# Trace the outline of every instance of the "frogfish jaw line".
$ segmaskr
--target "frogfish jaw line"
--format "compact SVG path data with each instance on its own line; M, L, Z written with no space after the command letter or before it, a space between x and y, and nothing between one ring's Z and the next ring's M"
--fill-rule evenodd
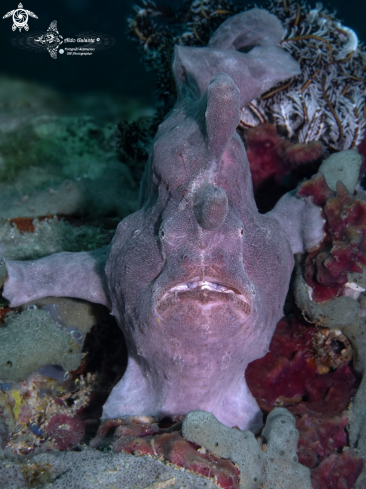
M179 302L188 300L197 301L206 306L210 304L219 303L225 303L244 312L245 316L249 316L252 308L252 304L248 293L237 286L207 277L203 280L197 277L187 281L176 284L163 293L156 303L156 311L157 315L163 314L168 309L178 304Z

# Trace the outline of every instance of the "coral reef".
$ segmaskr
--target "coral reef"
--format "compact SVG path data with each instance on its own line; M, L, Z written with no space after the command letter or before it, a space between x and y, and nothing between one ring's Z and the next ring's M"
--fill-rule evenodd
M96 389L98 384L95 376L90 374L85 377L79 375L73 380L61 372L61 378L57 380L41 374L34 374L25 382L18 384L3 383L0 393L1 405L1 414L7 429L3 442L3 446L8 454L14 454L25 455L35 450L58 450L75 449L79 447L84 438L85 430L91 421L83 418L82 412L90 405L91 391Z
M334 335L326 328L319 329L295 318L290 323L283 319L279 324L270 346L270 352L264 357L249 365L246 373L248 384L264 412L270 412L277 406L285 406L296 418L296 427L299 432L298 456L300 463L311 469L312 486L319 489L330 483L328 487L337 488L343 483L343 487L352 488L361 472L363 463L359 455L348 446L353 443L348 440L347 432L350 416L347 409L359 383L354 371L349 367L350 349L346 337L333 329Z
M254 192L269 179L279 185L284 177L301 165L312 163L320 160L323 153L323 145L318 141L313 141L307 144L291 144L288 139L282 138L277 134L276 127L272 124L264 123L246 131L245 136L246 149L252 177Z
M19 308L20 311L37 308L48 312L52 319L68 331L78 330L80 334L76 336L79 342L83 341L87 333L89 333L92 327L101 321L105 321L107 310L101 306L87 302L68 298L63 298L47 297L25 304Z
M78 114L78 108L88 113L95 103L91 94L85 94L75 99L69 99L38 85L0 76L0 102L2 109L0 117L0 217L5 218L33 217L60 214L86 215L90 216L103 215L124 217L135 210L137 198L138 189L126 165L119 162L115 149L116 117L121 116L126 117L143 115L144 111L132 103L125 103L121 111L121 100L111 100L104 96L106 108L115 104L112 114L105 113L99 118Z
M351 344L355 358L355 369L364 376L349 407L348 421L349 445L353 449L347 456L353 457L354 453L364 459L366 452L365 442L364 413L365 391L365 360L366 344L364 339L366 327L365 322L364 297L362 293L358 299L344 295L324 302L316 302L311 299L308 291L308 287L303 277L303 265L298 262L294 290L296 302L307 320L330 329L339 337L343 333ZM317 475L316 480L334 482L334 478L338 471L335 453L329 461L323 460L315 472ZM360 477L354 487L360 489L366 476L365 470L360 474L363 465L359 463L359 470L354 472ZM333 345L338 351L345 346L342 340L339 344ZM346 469L347 463L341 460L339 469L342 473L342 464ZM346 478L352 477L351 471ZM344 409L349 403L343 403ZM344 393L347 387L343 386ZM356 482L353 478L352 485Z
M266 447L265 453L260 447L252 433L228 428L217 421L213 414L200 411L192 411L184 419L182 429L183 436L190 441L206 448L216 455L231 460L239 467L241 475L240 482L240 489L255 489L259 487L265 489L276 486L286 489L294 487L301 489L310 489L310 470L298 463L298 458L296 454L297 444L299 434L295 426L295 419L285 408L276 408L268 416L262 434Z
M228 460L224 460L208 452L203 448L184 439L181 433L182 424L180 416L173 420L167 419L159 423L152 417L141 416L139 417L128 417L123 419L107 420L101 424L95 438L91 441L90 446L101 449L110 448L117 453L122 451L140 456L147 455L168 461L188 470L212 479L222 488L238 489L239 469Z
M33 118L12 130L8 130L2 137L0 143L0 151L3 161L2 169L0 176L3 181L13 179L27 166L43 168L44 174L44 179L49 178L57 181L60 177L54 174L56 168L58 167L61 178L76 178L82 176L88 177L93 179L100 178L112 161L116 161L113 136L116 127L111 123L101 124L91 117L71 117L49 116L44 115ZM32 190L35 176L34 169L31 175L33 179L28 184ZM28 160L26 165L24 159Z
M348 366L350 351L347 341L340 333L329 336L329 329L319 330L306 323L293 320L291 325L286 321L280 321L270 346L270 353L249 366L246 373L248 384L265 413L278 405L287 407L296 418L296 427L300 434L298 456L301 463L312 469L312 485L321 489L323 481L329 481L330 487L337 487L338 482L344 479L344 487L351 489L362 467L361 459L351 450L344 449L348 444L347 435L344 429L348 423L346 408L358 384L356 376ZM239 474L234 466L197 447L193 447L179 435L180 423L170 428L163 424L157 424L157 420L141 417L140 419L108 420L100 426L97 437L90 445L101 450L126 451L130 453L161 458L203 475L214 477L220 487L230 489L239 487ZM97 382L88 374L85 378L77 376L76 383L68 381L60 390L56 382L38 377L19 392L21 406L34 406L31 417L28 411L17 410L26 417L21 416L17 427L11 426L11 431L15 432L7 446L22 453L28 452L30 447L54 447L53 440L35 435L32 429L44 429L47 420L60 413L83 420L87 419L90 427L91 417L81 415L90 402L89 393L98 391L101 380ZM96 353L111 356L98 340ZM68 443L74 438L68 430L62 432ZM94 427L101 412L94 411ZM48 395L40 398L38 392L44 392L46 387ZM93 358L93 354L87 358L87 366ZM30 472L36 467L29 461ZM13 398L7 390L9 401ZM53 459L51 466L55 465L57 459ZM348 297L342 297L348 300L355 301ZM75 448L81 449L79 443ZM47 405L46 413L42 414ZM118 356L121 350L117 348Z
M324 154L344 148L356 148L364 155L364 51L352 30L341 25L326 9L276 0L260 11L238 12L242 8L229 1L196 0L174 10L146 2L129 24L130 35L137 39L149 68L155 69L160 91L156 118L119 123L118 144L121 167L112 153L112 125L85 118L63 117L23 109L9 121L10 132L0 134L0 192L8 207L0 206L5 217L0 226L0 254L6 258L8 274L0 262L0 283L13 306L25 303L13 313L5 299L0 301L0 349L14 353L14 337L26 345L4 367L0 387L0 479L1 487L116 487L157 488L172 487L310 487L309 472L313 489L361 489L366 480L365 379L365 357L366 277L364 270L365 193L358 183L365 165L356 151L337 152L321 164L318 175L303 183L298 191L284 195L267 215L258 215L250 186L248 163L235 127L241 117L238 133L245 143L257 196L274 184L273 200L260 209L270 210L280 196L317 171ZM196 301L203 301L207 310L222 296L220 314L230 309L272 325L262 333L259 353L245 337L244 348L232 327L236 320L231 314L224 335L213 341L218 329L197 313ZM96 215L127 215L132 209L149 144L150 158L140 190L140 211L121 222L112 245L96 252L90 251L109 243L118 221L101 222ZM308 322L301 320L289 294L285 306L287 318L280 321L270 343L274 325L281 316L295 252L299 253L293 287L297 305ZM130 356L126 374L127 354L123 338L104 307L93 308L84 301L42 296L71 295L107 305L124 329ZM191 372L214 371L212 380L204 376L195 392L183 382L189 367ZM245 375L249 390L240 393L240 381L230 385L237 350L245 359L235 371ZM154 415L108 419L98 427L103 404L105 417L128 413L137 397L135 412ZM88 219L28 218L60 213L92 216ZM177 104L152 141L152 133L178 94ZM259 67L272 70L271 83L249 72ZM231 269L238 269L237 257L245 264L245 288ZM159 390L160 375L153 375L155 364L163 365L165 390ZM78 361L66 362L70 338ZM9 154L16 155L17 176L9 171ZM26 166L25 157L34 148L30 163L38 168L34 174ZM48 93L41 105L56 104L57 96ZM55 252L71 252L24 263L10 261L41 258ZM265 40L255 27L258 21L267 25ZM225 426L208 413L197 411L182 415L195 408L213 411ZM235 402L240 404L252 418L244 421ZM198 268L194 257L206 256L205 267ZM175 41L179 41L172 71L170 66ZM51 154L58 169L43 163ZM256 401L267 422L263 431ZM280 18L285 29L268 14L268 10ZM107 276L102 272L111 248ZM57 340L48 348L49 330ZM216 71L228 71L229 76L214 76ZM132 193L120 191L121 180ZM264 247L272 238L278 248ZM221 409L214 410L221 390ZM150 377L144 388L141 372ZM246 362L267 353L246 368ZM121 396L130 403L121 410ZM300 62L301 74L289 54ZM230 52L231 69L224 64ZM113 384L118 384L105 405ZM72 196L65 208L64 195ZM250 427L254 433L237 429Z
M44 428L46 433L52 440L54 449L61 451L67 450L71 448L75 448L84 437L85 426L78 418L69 416L65 414L58 414L53 416Z
M349 153L331 156L319 169L319 173L301 185L297 193L300 197L311 197L314 203L321 207L326 221L325 226L325 238L317 249L306 256L304 277L311 290L311 299L317 302L323 302L343 294L348 295L359 294L363 289L353 282L349 282L347 274L353 272L362 273L361 265L366 265L365 247L366 227L366 203L350 194L345 184L338 178L346 165L347 171L344 171L346 184L353 194L358 178L361 165L361 159L358 154L353 157L356 161L356 166L352 169ZM328 186L327 181L332 186L335 191ZM339 160L344 161L340 168Z
M28 192L23 195L18 192L5 190L3 194L4 204L1 209L0 218L10 219L60 215L84 217L125 216L129 214L135 209L137 200L137 187L133 182L127 168L122 166L117 166L108 169L97 181L89 178L67 179L58 185L52 185ZM126 185L126 191L121 196L121 186ZM22 182L28 175L21 175Z
M34 451L42 451L60 449L80 450L88 441L97 428L102 407L116 375L120 377L121 373L125 370L126 356L123 337L117 326L110 321L108 313L104 315L98 315L98 325L91 329L84 342L81 363L77 370L65 372L63 368L50 364L20 383L1 381L0 386L0 410L2 445L8 454L16 453L24 455ZM80 317L84 307L79 308L80 323L76 323L80 329L95 321L90 317ZM70 303L60 305L63 319L67 321L65 313L73 307ZM45 357L46 352L40 351L40 358ZM52 349L57 349L60 345L55 344ZM21 361L29 363L29 359L25 358ZM29 330L33 325L29 323Z
M355 457L353 450L346 450L340 455L335 454L329 457L320 464L318 468L313 471L312 476L312 489L322 489L325 487L330 487L359 488L359 479L355 480L362 468L362 461L357 457Z
M269 120L282 129L288 138L299 143L305 143L316 140L321 141L328 147L337 150L353 149L360 144L364 136L366 120L364 112L364 100L366 85L364 74L366 60L364 48L358 41L356 33L351 29L342 25L335 16L320 4L313 8L308 5L291 1L274 0L266 7L281 20L287 31L280 44L298 60L301 66L301 75L287 83L279 85L252 102L243 110L242 123L250 127Z
M294 290L296 303L307 320L342 333L347 337L355 353L355 367L363 376L365 371L365 308L363 263L364 233L365 228L364 217L366 208L364 201L351 194L340 180L336 184L336 193L328 187L334 184L334 174L342 175L342 152L329 162L325 172L315 175L312 180L304 183L299 190L321 204L324 209L324 214L327 220L325 242L321 245L319 254L310 253L298 261ZM349 428L350 446L356 449L358 456L365 457L365 438L363 406L365 397L365 376L350 407L349 420ZM324 464L324 469L319 468L319 473L323 471L324 477L331 480L335 473L333 460ZM348 187L353 192L360 161L355 168L351 167L350 176L345 176L345 182L350 184L353 175L353 185ZM309 281L308 269L312 271L318 265L318 272L315 276L316 281L314 284L314 275L310 276L312 280L311 288L305 280ZM366 478L365 468L354 487L361 488ZM347 251L346 242L353 254Z
M347 349L346 345L339 340L335 340L333 344L334 351L329 356L329 348L324 341L319 341L318 331L305 325L294 318L290 324L285 320L279 322L274 338L270 346L270 353L249 366L246 375L251 389L256 399L261 399L260 404L262 410L269 412L274 406L283 406L288 407L295 406L305 400L307 408L314 412L318 412L331 416L339 415L346 409L357 385L355 374L349 366L350 354L346 356L342 353L343 349ZM336 365L335 371L331 365ZM326 335L325 331L320 334ZM336 353L341 348L341 352Z
M290 322L283 319L278 325L266 356L250 364L246 372L248 384L264 413L268 413L278 406L285 407L295 416L299 439L297 454L300 463L309 468L313 486L332 479L330 487L334 488L344 479L344 488L351 489L362 469L362 460L349 446L347 431L349 420L347 408L360 382L349 364L352 354L349 344L344 335L325 328L316 328L302 320L294 319ZM161 458L202 475L213 477L220 487L228 489L238 489L240 478L245 481L242 470L240 475L235 465L221 459L211 451L190 443L181 437L181 417L160 422L155 418L142 416L122 419L107 420L102 423L90 445L101 450L110 449L115 452L125 451L137 455L148 455ZM195 423L202 434L200 441L204 447L211 447L215 441L212 430L206 431L201 425ZM267 453L265 438L257 432L255 441L253 434L244 433ZM241 440L241 431L233 430L234 434ZM202 436L206 438L211 445L204 444ZM328 467L332 467L331 476Z
M363 173L362 169L363 163L363 159L359 152L355 150L350 150L346 151L343 151L333 154L324 161L322 163L319 168L319 172L323 174L330 189L336 192L337 188L337 183L339 179L347 189L350 194L354 193L357 185Z
M86 250L91 250L109 243L117 224L116 219L102 220L104 221L93 220L93 222L80 220L68 221L56 216L51 218L37 219L26 219L0 220L0 251L2 256L8 259L18 260L37 259L50 254L63 251L67 251L72 252Z

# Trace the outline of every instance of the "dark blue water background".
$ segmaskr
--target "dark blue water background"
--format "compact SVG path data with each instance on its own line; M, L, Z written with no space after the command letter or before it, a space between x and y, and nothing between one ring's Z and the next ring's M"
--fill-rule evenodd
M39 19L30 18L28 24L30 28L29 32L46 29L53 20L57 20L60 34L65 38L86 30L103 32L115 38L117 43L115 47L89 56L71 56L59 55L56 61L45 53L38 54L18 49L11 44L11 39L18 35L20 31L13 32L11 28L12 22L11 18L1 19L5 13L16 8L20 0L2 0L0 16L0 74L6 74L42 83L67 93L91 91L104 91L140 97L150 104L153 99L153 78L151 73L147 73L139 60L139 56L135 44L127 39L126 32L127 18L137 0L62 0L55 2L40 0L23 0L23 8L33 11ZM366 41L366 3L359 0L335 0L325 4L332 10L337 10L339 18L348 26L355 30L360 39ZM165 4L172 6L179 5L182 0L166 0ZM244 5L248 2L237 0ZM258 6L264 2L258 1Z

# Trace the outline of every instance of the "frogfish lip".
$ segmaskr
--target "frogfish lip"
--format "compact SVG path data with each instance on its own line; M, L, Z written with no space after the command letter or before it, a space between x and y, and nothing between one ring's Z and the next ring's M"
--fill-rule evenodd
M226 283L220 280L210 277L201 278L197 277L174 285L163 293L158 300L156 304L156 311L159 315L163 315L170 308L178 305L183 302L190 301L197 301L203 306L208 306L217 303L223 303L229 305L234 308L239 310L244 316L249 316L252 308L252 302L248 293L242 286L230 283Z

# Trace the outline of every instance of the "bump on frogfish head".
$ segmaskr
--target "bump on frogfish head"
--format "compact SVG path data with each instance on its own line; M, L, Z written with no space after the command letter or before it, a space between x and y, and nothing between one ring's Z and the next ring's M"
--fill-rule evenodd
M207 230L212 230L216 229L222 225L226 217L228 210L228 200L226 192L222 188L208 184L196 191L195 195L194 210L197 221L201 227Z

